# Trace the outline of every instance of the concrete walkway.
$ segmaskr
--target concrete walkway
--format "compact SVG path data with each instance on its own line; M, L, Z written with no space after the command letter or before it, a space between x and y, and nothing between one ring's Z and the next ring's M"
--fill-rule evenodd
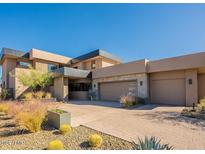
M79 101L75 102L71 102L71 104L64 104L59 107L71 112L72 118L72 126L83 125L103 132L112 135L125 139L129 141L137 141L138 137L143 138L146 136L155 136L159 138L162 142L167 143L173 145L175 149L205 149L205 121L188 118L180 116L180 112L184 107L175 107L152 105L146 105L132 110L119 108L114 102L93 102L96 104L94 105L90 102ZM109 107L105 105L100 105L101 104L110 103Z

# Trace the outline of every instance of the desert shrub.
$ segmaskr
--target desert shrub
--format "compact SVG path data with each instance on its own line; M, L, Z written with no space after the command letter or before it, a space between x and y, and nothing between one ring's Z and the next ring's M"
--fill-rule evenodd
M16 114L23 110L24 105L22 104L24 103L14 102L10 102L8 103L7 103L9 108L8 109L8 114L12 116L18 115Z
M89 145L92 147L100 147L102 145L103 141L103 140L101 136L97 134L92 134L94 135L90 135L89 138Z
M47 99L51 99L52 98L52 94L48 92L45 94L45 98Z
M134 141L133 143L135 151L136 150L172 150L173 148L173 147L167 144L162 144L160 143L161 141L154 137L149 138L147 137L146 136L144 140L139 139L138 138L139 142L137 145Z
M66 124L62 124L64 125L61 125L59 129L60 133L64 135L70 133L71 131L71 126Z
M3 87L0 93L0 100L5 100L7 98L8 94L8 90L4 88Z
M37 99L41 99L45 97L45 92L41 91L37 91L39 92L34 93L35 98Z
M8 113L9 107L7 103L0 103L0 112Z
M29 101L33 99L33 93L32 92L28 92L23 94L23 99L27 101Z
M49 103L43 103L35 102L36 101L29 103L24 103L22 108L20 109L22 110L15 115L16 120L19 124L19 125L23 127L29 131L32 132L36 132L40 130L41 130L41 126L46 116L48 107L49 107Z
M136 105L136 101L134 100L132 96L126 95L125 96L121 96L120 99L120 103L124 105L126 107L133 106L131 105Z
M201 99L200 100L198 106L200 108L204 111L205 109L205 98Z
M59 140L54 140L50 142L49 143L47 149L50 150L64 150L64 146L62 142Z

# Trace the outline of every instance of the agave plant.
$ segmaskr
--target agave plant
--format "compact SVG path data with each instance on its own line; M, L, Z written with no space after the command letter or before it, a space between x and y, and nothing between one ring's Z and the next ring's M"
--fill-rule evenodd
M163 144L159 143L162 141L154 137L149 138L147 137L146 136L144 140L139 139L141 138L137 139L139 140L139 142L137 145L134 141L133 143L135 151L136 150L172 150L173 148L173 146L169 146L168 144Z

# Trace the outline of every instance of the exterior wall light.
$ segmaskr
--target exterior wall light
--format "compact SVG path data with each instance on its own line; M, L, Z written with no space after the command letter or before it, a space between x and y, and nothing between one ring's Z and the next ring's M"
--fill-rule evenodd
M188 82L190 86L192 83L192 79L189 79Z

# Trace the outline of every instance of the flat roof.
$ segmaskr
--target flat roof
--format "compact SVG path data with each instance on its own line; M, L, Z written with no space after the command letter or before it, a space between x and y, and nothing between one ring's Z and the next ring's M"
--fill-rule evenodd
M76 69L74 68L66 67L62 67L51 71L54 75L55 76L61 76L61 75L65 77L76 78L86 78L90 77L91 73L91 71L87 70Z
M18 50L7 48L2 48L2 50L0 56L0 64L1 64L4 57L4 56L8 56L16 58L27 58L28 60L29 56L29 53L23 52L25 51Z
M103 50L99 49L92 51L88 53L82 55L72 59L71 62L72 64L77 63L81 61L96 57L96 56L100 56L113 60L118 62L122 62L123 61L119 58Z

